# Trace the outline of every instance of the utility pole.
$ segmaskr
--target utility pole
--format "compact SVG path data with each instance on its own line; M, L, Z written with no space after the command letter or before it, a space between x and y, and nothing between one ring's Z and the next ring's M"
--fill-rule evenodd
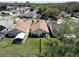
M41 54L41 38L39 41L39 54Z

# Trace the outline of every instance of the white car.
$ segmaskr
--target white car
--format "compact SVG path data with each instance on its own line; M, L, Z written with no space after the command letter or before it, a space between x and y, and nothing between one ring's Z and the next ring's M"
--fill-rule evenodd
M77 37L73 34L64 34L64 37L69 38L75 38Z

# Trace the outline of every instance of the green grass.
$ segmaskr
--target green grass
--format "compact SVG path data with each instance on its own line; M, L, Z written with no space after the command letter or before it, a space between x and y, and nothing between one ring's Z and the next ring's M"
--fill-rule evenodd
M37 56L39 53L39 44L40 44L39 40L40 38L29 38L24 42L26 43L20 44L12 44L12 41L14 40L7 38L2 42L0 44L0 56ZM47 42L49 42L50 39L42 38L41 39L41 51L42 49L41 53L44 53L44 49L46 41Z
M74 19L70 17L71 18L62 18L65 20L76 20Z
M0 48L5 48L11 46L12 40L11 39L13 38L5 38L0 44Z
M12 19L15 19L19 16L12 16Z

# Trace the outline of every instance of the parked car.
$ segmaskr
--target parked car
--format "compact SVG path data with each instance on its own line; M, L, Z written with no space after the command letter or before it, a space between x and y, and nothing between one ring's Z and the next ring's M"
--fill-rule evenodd
M67 38L76 38L76 35L72 34L64 34L64 37Z

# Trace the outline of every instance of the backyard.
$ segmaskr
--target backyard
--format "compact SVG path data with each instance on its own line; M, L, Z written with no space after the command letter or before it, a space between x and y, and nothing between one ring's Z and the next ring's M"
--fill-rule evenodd
M39 51L40 47L40 38L29 38L24 42L26 43L20 44L12 44L13 39L11 38L5 38L3 42L0 43L0 56L18 56L16 57L21 56L21 57L24 56L37 56L38 55L40 50ZM44 53L44 49L45 51L44 47L45 43L50 41L50 39L45 38L41 38L41 54ZM51 37L51 39L52 39L52 38Z

